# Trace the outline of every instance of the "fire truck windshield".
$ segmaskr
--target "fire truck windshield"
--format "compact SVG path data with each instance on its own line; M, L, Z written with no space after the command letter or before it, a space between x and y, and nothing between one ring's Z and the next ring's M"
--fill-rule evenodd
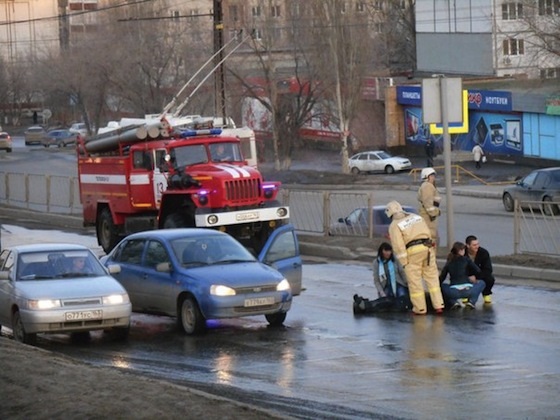
M183 166L187 166L204 163L207 163L209 159L204 145L188 145L190 146L185 146L173 148L170 153L173 164L179 167Z
M216 162L235 161L242 161L240 150L238 144L234 143L216 143L210 145L210 149L212 160Z

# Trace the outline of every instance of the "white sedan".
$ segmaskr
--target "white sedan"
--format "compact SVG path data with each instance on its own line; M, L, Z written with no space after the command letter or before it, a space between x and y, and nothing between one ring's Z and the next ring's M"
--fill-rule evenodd
M85 246L70 244L38 244L16 246L3 250L0 256L0 326L6 326L12 329L14 337L17 341L33 344L38 333L69 333L88 334L92 330L112 330L117 338L122 339L127 337L130 327L131 305L127 291L109 274L119 269L115 266L106 270L94 254Z
M358 174L362 172L371 172L380 171L391 174L397 171L409 170L412 166L409 159L401 157L395 157L384 151L366 151L353 155L349 160L349 168L353 174Z

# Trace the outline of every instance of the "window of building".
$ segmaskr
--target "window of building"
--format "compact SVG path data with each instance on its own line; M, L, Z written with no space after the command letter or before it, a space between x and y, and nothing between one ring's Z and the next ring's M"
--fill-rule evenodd
M229 7L229 12L230 20L234 22L237 22L239 19L239 13L237 5L232 5L230 6Z
M381 0L375 0L373 6L375 10L381 10L383 5L383 1Z
M547 68L545 69L540 69L540 78L543 79L547 79L560 78L560 68Z
M276 5L271 7L271 16L275 18L277 18L281 16L281 9L279 5Z
M503 41L503 53L505 56L509 56L524 55L524 39L509 38L504 40Z
M300 16L301 12L300 7L300 3L299 1L295 1L291 3L291 16L294 17Z
M297 17L301 15L301 7L300 2L299 0L295 0L290 3L290 12L292 15L292 17Z
M262 40L262 33L261 29L257 28L253 29L253 38L256 40Z
M277 42L282 39L282 28L276 27L271 27L269 30L273 40Z
M260 5L258 6L253 6L252 9L252 16L255 17L260 17L261 15L261 9Z
M365 3L361 1L358 1L356 4L356 11L362 13L360 12L364 12L366 10Z
M199 13L199 10L197 9L190 9L189 13L190 17L189 19L191 20L196 18Z
M171 12L171 16L173 19L174 20L178 20L180 17L180 12L177 10L172 10Z
M539 15L543 16L546 15L558 15L560 10L560 0L538 0L538 11Z
M340 3L340 10L342 14L345 14L347 10L346 5L346 1L345 3L344 1Z
M514 20L522 18L523 14L523 7L522 3L512 2L502 4L502 20Z

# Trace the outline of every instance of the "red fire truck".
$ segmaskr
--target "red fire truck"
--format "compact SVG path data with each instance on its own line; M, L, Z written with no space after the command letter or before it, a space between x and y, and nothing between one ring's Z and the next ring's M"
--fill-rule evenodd
M161 122L126 127L84 141L80 140L77 148L80 195L83 208L84 226L95 226L99 243L106 252L110 251L123 236L137 231L160 228L193 227L215 228L229 233L245 244L258 251L273 230L289 219L289 208L278 203L279 182L265 182L258 169L249 165L242 155L239 138L221 134L218 129L210 128L199 130L172 128L163 117Z

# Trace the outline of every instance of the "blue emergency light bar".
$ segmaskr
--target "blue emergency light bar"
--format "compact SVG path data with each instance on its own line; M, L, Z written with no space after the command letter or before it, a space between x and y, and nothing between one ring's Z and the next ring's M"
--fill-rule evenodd
M198 130L190 129L182 131L181 132L180 137L182 138L193 137L202 136L215 135L219 135L222 133L222 129L218 128L213 128L211 129L202 129Z

